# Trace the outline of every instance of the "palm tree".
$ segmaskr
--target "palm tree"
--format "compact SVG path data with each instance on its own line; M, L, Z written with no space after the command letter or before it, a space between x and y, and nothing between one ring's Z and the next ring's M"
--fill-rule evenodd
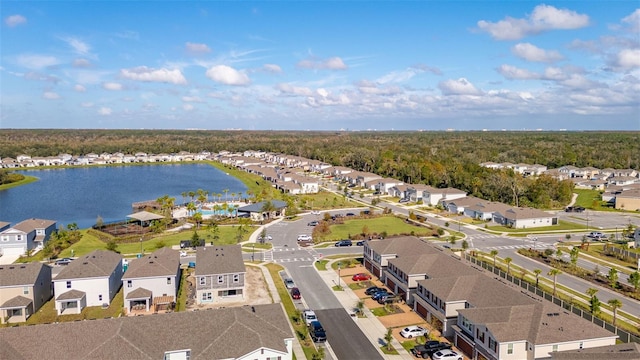
M235 201L235 197L236 193L234 192L231 193L232 197L232 202Z
M541 274L542 270L538 269L535 269L534 272L536 280L536 287L538 287L539 283L539 275Z
M229 189L224 189L223 191L225 194L225 202L228 201L228 195Z
M391 347L391 342L393 338L392 329L390 328L388 328L386 333L384 337L385 343L386 341L387 351L391 351L392 345Z
M498 250L494 250L496 249L492 250L491 250L490 254L493 258L493 266L495 269L496 263L496 257L498 254L499 253Z
M616 322L617 312L618 309L622 307L622 303L620 300L613 298L615 299L610 299L608 302L609 306L612 308L613 314L613 324L615 327Z
M237 195L238 195L239 199L240 202L242 199L242 191L239 191Z
M549 276L553 276L553 296L556 296L556 292L557 276L561 274L562 273L560 270L556 269L551 269L548 274Z
M271 217L271 213L276 210L276 208L274 204L270 201L266 201L263 205L261 209L262 212L267 214L267 219L270 219Z
M509 257L506 257L504 260L504 261L507 265L507 275L511 274L510 273L510 264L512 261L513 260Z

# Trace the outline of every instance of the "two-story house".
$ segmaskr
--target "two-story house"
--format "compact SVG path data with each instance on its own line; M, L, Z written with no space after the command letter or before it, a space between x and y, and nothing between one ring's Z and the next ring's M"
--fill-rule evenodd
M0 232L0 248L4 255L24 255L29 251L38 248L42 248L51 235L56 229L56 222L51 220L38 219L32 218L21 222Z
M112 251L96 250L88 254L77 258L63 268L57 276L53 279L55 299L55 305L58 315L80 313L85 306L108 306L122 284L123 268L121 255Z
M385 280L385 273L390 259L394 259L400 256L427 253L432 253L438 251L436 249L417 237L409 236L401 236L403 237L386 238L388 239L366 241L363 249L364 255L363 264L367 270L384 282Z
M196 287L196 303L203 304L222 301L232 299L244 299L244 290L246 270L242 255L241 245L227 245L225 246L199 247L196 252L196 265L195 273Z
M180 256L178 251L164 247L148 255L129 261L127 269L122 278L122 282L124 299L124 306L128 313L139 312L157 311L163 309L167 309L177 300L177 293L180 281Z
M0 323L7 323L24 322L44 304L52 297L51 284L51 267L38 262L33 263L0 265Z
M203 360L214 359L237 360L292 360L294 337L283 306L279 303L259 305L223 308L206 311L192 311L146 316L123 317L43 325L0 328L0 359L94 359L107 360L114 359Z

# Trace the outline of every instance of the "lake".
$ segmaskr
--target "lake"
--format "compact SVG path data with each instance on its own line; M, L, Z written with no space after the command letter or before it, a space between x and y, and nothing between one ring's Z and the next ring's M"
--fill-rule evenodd
M0 221L9 222L13 225L28 218L38 218L54 220L58 223L58 227L65 227L70 223L75 223L81 228L93 227L99 215L105 222L124 220L132 211L132 203L142 201L153 200L166 195L176 198L176 204L184 202L181 193L201 189L224 196L223 190L228 189L227 196L231 199L231 193L241 193L245 198L247 188L241 181L207 164L173 164L169 165L158 165L74 168L16 171L23 174L38 177L38 181L29 184L0 191Z

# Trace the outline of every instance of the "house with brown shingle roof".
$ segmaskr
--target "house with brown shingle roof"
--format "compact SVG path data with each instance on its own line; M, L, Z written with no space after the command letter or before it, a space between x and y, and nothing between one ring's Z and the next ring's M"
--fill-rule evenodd
M237 360L266 360L270 359L291 360L293 356L293 346L294 336L281 303L272 304L223 308L205 311L178 312L148 316L125 317L6 328L0 328L0 358L16 360L33 359L86 359L115 360L184 359L197 360L214 359ZM33 345L37 338L37 346Z
M366 241L363 248L364 254L363 263L366 269L384 282L385 276L385 271L387 268L389 260L405 255L428 253L439 251L424 241L414 236L403 236L401 237L395 237L377 240Z
M619 344L599 347L574 350L560 351L551 353L551 360L599 360L603 359L612 360L640 360L640 344L636 343L621 343Z
M196 266L195 270L196 290L196 303L203 304L217 302L228 300L236 300L244 298L244 290L246 270L240 245L226 245L222 246L198 247L196 254Z
M162 308L166 309L177 300L177 293L180 281L180 256L178 251L165 247L143 257L131 260L128 264L127 269L122 278L122 282L124 299L124 306L129 313L133 310L142 310L146 312L151 310L155 312Z
M0 232L0 248L5 255L22 255L33 249L42 248L49 239L51 235L56 229L56 221L50 220L31 218L23 221Z
M64 267L53 280L55 299L55 305L58 315L81 313L83 308L89 306L108 306L122 285L123 268L121 255L112 251L96 250L89 254L79 257Z
M24 322L44 304L52 297L51 284L51 267L38 262L33 263L0 265L0 323L9 323Z
M493 221L502 225L514 228L531 228L557 225L558 221L557 216L548 213L534 208L517 208L513 207L506 210L493 212Z

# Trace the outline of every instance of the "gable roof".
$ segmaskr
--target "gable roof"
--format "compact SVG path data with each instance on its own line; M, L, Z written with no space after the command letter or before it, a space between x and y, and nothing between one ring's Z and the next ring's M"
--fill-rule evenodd
M44 229L56 223L55 221L51 220L39 219L33 218L31 219L27 219L17 224L12 228L19 230L23 232L28 233L37 229Z
M225 246L197 247L196 258L195 276L235 273L244 273L246 271L242 255L241 245L226 245Z
M457 275L457 276L475 274L478 272L450 256L440 252L416 255L405 255L387 261L403 272L408 275L419 275L424 274L430 278Z
M40 273L46 265L38 262L31 262L33 263L18 264L0 265L0 287L8 287L19 286L34 285Z
M404 255L409 255L419 253L432 253L440 251L426 242L414 236L403 236L401 237L395 237L378 240L367 241L365 245L375 252L381 255L395 255L399 256Z
M261 201L263 202L259 202L242 207L236 209L240 212L262 212L262 209L266 201ZM281 209L286 207L287 203L283 201L279 200L271 200L270 202L273 204L276 209Z
M85 278L104 277L109 277L119 265L121 267L122 257L120 254L111 251L101 250L96 250L88 254L80 257L79 257L63 268L60 272L53 280L54 282L61 280Z
M281 304L273 304L225 308L205 311L179 312L149 316L125 317L76 322L5 328L0 329L0 358L17 360L45 358L60 359L162 359L165 352L186 349L191 349L191 359L228 359L237 358L261 348L267 348L283 353L287 352L285 340L294 338ZM33 346L33 338L38 339L38 346ZM77 340L82 338L82 346L78 346Z
M506 218L515 220L520 219L520 220L525 219L553 218L553 215L543 211L537 209L529 208L511 208L505 211L499 211L500 214Z
M552 353L552 360L599 360L603 359L612 360L640 360L640 344L636 343L620 343L620 344L575 350L569 350L556 352Z
M137 278L168 276L175 276L180 266L180 260L179 251L164 247L146 256L140 258L134 259L130 261L127 270L123 276L122 280Z

